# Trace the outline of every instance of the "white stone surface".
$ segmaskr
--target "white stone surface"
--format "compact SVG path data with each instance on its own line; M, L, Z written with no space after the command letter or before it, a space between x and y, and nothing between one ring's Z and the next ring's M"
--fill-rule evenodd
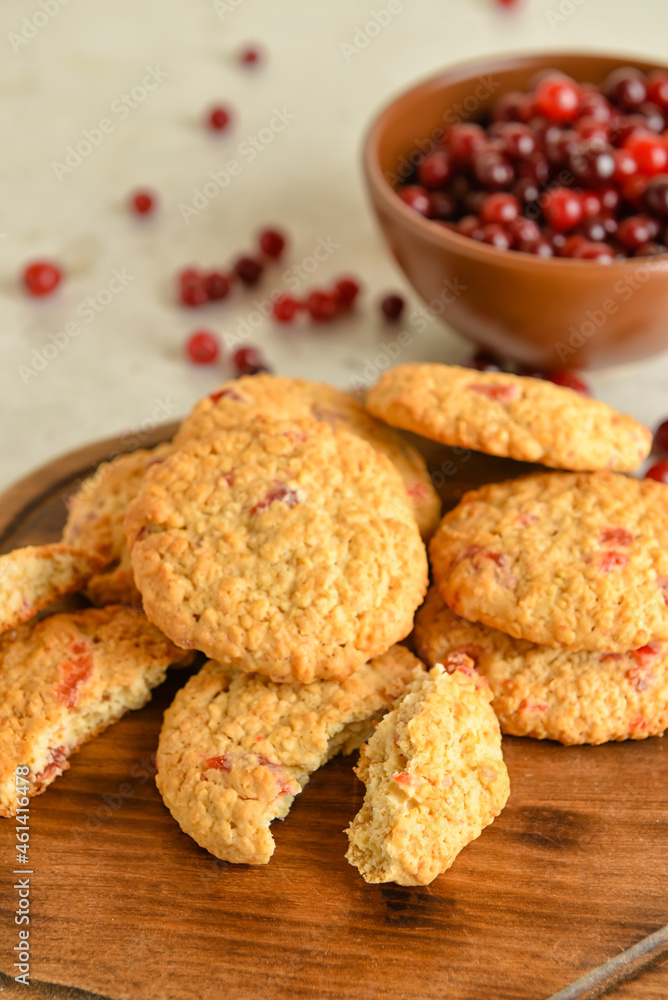
M525 0L520 10L504 13L493 0L394 0L390 22L358 52L343 51L375 13L387 9L387 0L95 0L3 0L0 9L0 117L2 197L0 204L0 406L2 410L1 487L43 462L88 441L180 415L230 371L224 366L198 370L183 359L182 344L194 327L210 327L229 340L287 271L310 256L318 240L338 245L302 287L351 271L362 276L368 293L355 321L321 329L282 330L266 319L251 335L278 372L328 380L343 387L392 336L377 318L374 300L383 290L407 288L381 240L367 203L360 168L361 139L375 110L412 81L454 61L500 51L598 49L666 58L668 4L653 0ZM254 294L235 295L233 301L193 312L175 307L172 278L187 263L222 264L251 244L253 235L265 222L284 226L292 236L289 255ZM652 424L668 412L668 359L664 356L633 368L599 373L592 379L598 396ZM16 278L27 258L53 257L67 268L67 282L46 302L27 299ZM403 352L402 359L461 361L470 346L436 321ZM232 158L243 164L239 175L186 226L178 206ZM106 117L114 128L73 171L58 179L52 165ZM25 382L17 371L72 321L82 329L39 373ZM129 189L146 184L160 193L160 210L152 220L136 221L123 206ZM88 323L79 305L106 288L114 269L133 276L129 284ZM220 99L236 109L234 129L217 137L201 126L204 108ZM252 72L239 67L234 58L239 44L259 41L268 51L267 65ZM250 163L246 139L277 122L275 108L292 117ZM141 83L149 69L166 78L133 109L122 105L123 96ZM419 301L410 293L409 316Z

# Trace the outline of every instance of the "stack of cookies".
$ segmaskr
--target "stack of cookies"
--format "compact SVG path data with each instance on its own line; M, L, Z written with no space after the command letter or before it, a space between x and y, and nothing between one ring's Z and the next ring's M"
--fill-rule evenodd
M653 480L640 481L622 474L637 468L649 453L651 438L648 429L602 404L537 380L433 365L406 365L387 373L369 393L368 408L390 422L447 443L577 471L535 474L472 491L444 518L429 547L434 584L416 619L415 646L427 663L435 663L454 653L469 655L493 691L493 706L504 732L574 744L643 738L665 732L668 720L668 489Z
M197 404L170 443L105 462L73 498L62 542L50 556L71 561L68 580L45 586L33 552L20 558L33 567L28 602L12 604L11 630L58 594L81 588L96 608L22 626L0 638L0 654L12 732L1 779L20 763L31 767L31 792L41 791L66 765L70 752L126 709L142 705L170 662L186 663L199 652L209 659L182 687L165 716L157 753L157 784L167 807L185 832L219 859L263 865L274 853L270 822L285 816L312 773L334 755L362 747L357 773L366 786L365 802L348 829L348 859L369 882L429 883L501 812L509 793L498 721L505 732L579 742L647 736L667 727L668 558L661 525L666 523L662 486L625 477L649 452L649 432L630 418L566 389L531 379L432 365L406 365L385 373L364 405L327 386L262 374L230 382ZM468 495L439 525L440 503L422 457L394 427L446 443L569 470L495 484ZM425 544L429 539L434 584L427 596L428 566ZM418 657L400 644L413 629Z

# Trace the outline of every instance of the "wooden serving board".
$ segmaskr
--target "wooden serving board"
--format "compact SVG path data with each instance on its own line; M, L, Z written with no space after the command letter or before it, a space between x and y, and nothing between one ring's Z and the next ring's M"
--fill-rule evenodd
M668 922L668 741L659 738L597 747L565 748L549 742L504 738L504 751L511 778L511 798L501 817L462 853L451 870L424 889L367 885L344 858L348 840L342 832L361 804L363 789L351 770L352 759L337 758L315 774L284 823L273 824L277 848L269 866L231 866L212 857L181 832L161 802L153 780L153 759L163 712L189 671L174 671L146 709L130 715L80 750L67 773L30 807L31 913L31 986L13 983L13 949L17 942L13 821L0 819L1 894L0 945L0 992L7 997L134 1000L295 1000L308 997L329 1000L543 1000ZM119 441L105 441L60 458L0 497L0 550L57 539L66 515L65 499L94 465L121 450ZM450 504L469 486L518 474L518 464L474 456L464 460L430 445L428 461L442 473L444 501ZM661 958L615 990L620 1000L667 1000L668 962ZM172 428L161 428L145 444L168 438Z

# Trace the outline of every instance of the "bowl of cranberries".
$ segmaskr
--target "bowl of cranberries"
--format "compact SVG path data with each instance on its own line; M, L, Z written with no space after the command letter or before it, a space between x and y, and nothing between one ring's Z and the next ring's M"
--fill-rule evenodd
M402 94L381 112L370 129L365 146L365 172L375 211L395 258L432 312L478 344L528 365L544 368L598 366L634 360L668 349L668 66L614 56L553 54L502 58L456 66Z

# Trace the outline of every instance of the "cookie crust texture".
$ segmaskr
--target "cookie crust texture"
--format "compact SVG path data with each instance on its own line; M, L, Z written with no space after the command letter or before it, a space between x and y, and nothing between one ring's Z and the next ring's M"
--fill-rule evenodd
M394 429L371 416L364 406L351 395L323 383L315 383L300 379L261 374L254 376L247 376L226 383L196 404L189 416L185 418L174 440L177 446L194 439L202 439L219 431L242 425L248 420L263 416L276 419L315 419L358 435L391 460L404 480L410 503L424 539L430 538L438 526L441 510L441 501L432 483L423 456Z
M595 744L660 735L668 728L668 643L653 642L637 650L624 653L577 652L552 648L513 638L495 629L460 618L446 606L436 588L432 587L424 604L416 616L414 640L417 653L428 666L442 661L451 654L466 654L473 660L476 669L489 683L493 696L492 704L504 734L554 740L566 745Z
M158 748L156 782L166 805L183 831L216 857L233 863L266 864L276 848L269 826L274 819L286 817L295 797L305 787L311 774L337 753L351 753L372 733L374 720L388 710L409 684L425 672L422 664L404 647L397 646L358 669L344 681L314 681L309 684L277 684L260 675L243 673L210 660L179 692L165 715Z
M491 694L485 681L477 675L469 657L452 656L411 685L401 701L379 724L370 740L362 748L356 773L366 786L364 804L347 831L350 844L346 857L369 883L395 882L401 885L426 885L450 867L461 850L481 833L503 809L509 794L509 778L502 756L500 726L490 706Z
M193 656L174 646L139 612L119 606L56 615L20 626L0 637L0 815L12 816L16 810L15 768L28 765L28 796L39 794L69 766L69 757L76 749L130 710L141 708L151 697L151 689L163 681L170 664L191 662Z
M147 616L179 646L200 649L210 657L248 671L258 671L276 680L308 682L315 678L342 678L410 633L414 614L427 590L427 558L414 517L405 502L404 484L391 462L358 437L316 421L272 422L259 419L204 441L189 442L148 473L126 517L134 573Z
M649 454L652 438L650 430L629 416L619 413L606 404L543 380L502 373L481 372L455 366L412 363L398 366L384 373L368 393L366 404L372 414L392 425L452 446L469 448L486 453L573 471L613 470L628 471L638 468Z
M29 546L17 549L0 557L0 633L16 627L64 596L82 589L93 574L100 569L101 562L96 555L64 544L55 543L41 546Z
M70 503L67 521L63 533L63 541L70 545L75 545L96 556L102 561L104 567L89 580L85 592L93 604L101 607L113 603L125 603L141 607L141 596L134 583L129 550L125 536L123 525L128 505L137 495L143 478L148 468L164 459L172 450L170 444L163 444L151 449L141 449L128 454L120 455L98 467L94 474L84 481Z
M461 616L541 645L602 652L626 652L654 641L668 641L668 490L654 480L637 480L610 472L539 474L483 487L464 496L461 503L443 519L430 547L434 580L446 604Z

